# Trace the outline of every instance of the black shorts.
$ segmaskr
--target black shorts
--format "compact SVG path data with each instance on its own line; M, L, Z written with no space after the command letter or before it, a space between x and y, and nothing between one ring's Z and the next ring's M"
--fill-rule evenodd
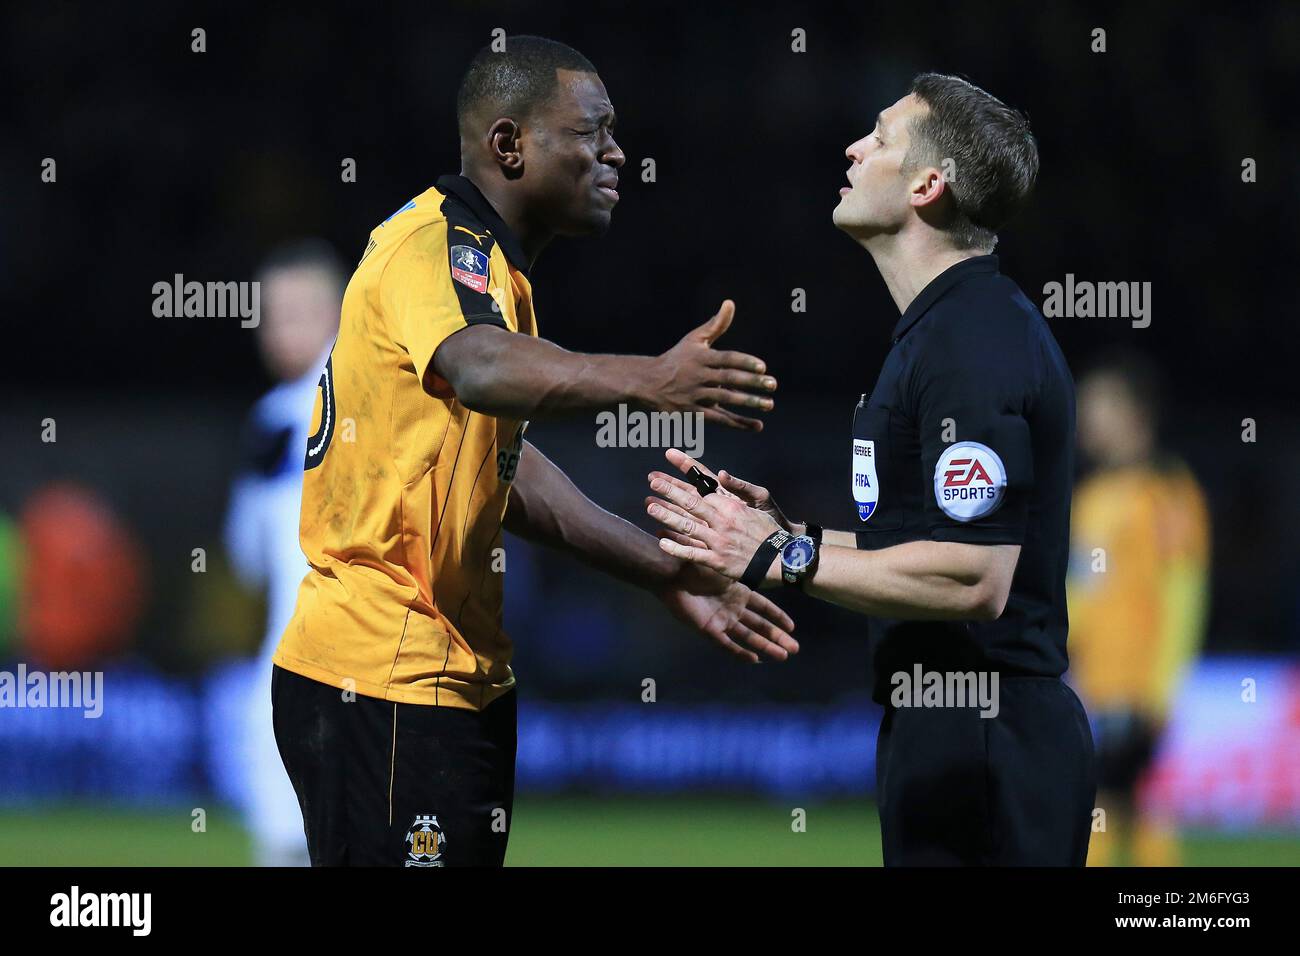
M877 786L885 866L962 865L1027 865L1084 866L1096 793L1092 740L1083 706L1070 688L1057 678L999 676L997 717L981 717L978 708L887 708L877 743Z
M516 698L513 690L480 711L393 702L359 695L345 701L343 691L274 666L272 680L273 725L280 754L300 802L310 860L314 866L347 865L427 867L452 866L502 866L506 852L513 801L516 747Z

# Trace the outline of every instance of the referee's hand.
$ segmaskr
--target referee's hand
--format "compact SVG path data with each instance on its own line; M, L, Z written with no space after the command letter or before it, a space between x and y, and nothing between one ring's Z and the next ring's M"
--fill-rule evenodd
M739 498L751 507L768 514L781 528L795 535L806 533L806 526L791 522L783 513L766 488L738 478L724 469L715 474L700 462L675 447L664 452L666 459L684 474L689 474L693 466L719 483L717 493ZM693 540L683 543L694 544Z
M728 329L734 316L735 306L733 300L725 300L715 315L682 338L677 345L654 359L653 385L645 399L647 404L660 411L701 412L707 421L747 430L762 431L762 421L739 413L723 406L769 412L775 404L770 396L777 386L776 379L766 374L766 364L757 357L741 352L716 350L713 345Z
M693 563L739 583L762 545L773 533L781 529L771 515L748 505L739 496L711 494L703 497L694 486L657 470L648 474L651 490L663 498L647 497L647 513L673 534L659 538L660 548L671 556ZM764 584L779 584L781 580L779 564L774 557L764 576Z

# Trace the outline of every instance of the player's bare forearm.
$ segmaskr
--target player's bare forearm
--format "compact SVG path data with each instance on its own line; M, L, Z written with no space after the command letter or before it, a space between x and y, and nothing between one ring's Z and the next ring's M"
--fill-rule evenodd
M489 415L527 419L547 418L580 411L603 410L624 403L664 411L702 414L707 421L743 429L761 430L761 422L725 406L754 411L770 411L776 383L760 359L743 353L716 350L712 345L729 325L733 309L729 302L712 318L658 357L573 353L550 342L485 324L467 327L446 338L434 353L432 367L467 408Z
M505 529L520 537L568 552L584 562L630 583L650 589L664 586L680 572L681 562L658 548L657 539L623 519L598 506L577 488L564 472L529 442L525 442L505 517Z
M873 551L828 544L822 547L817 571L804 585L804 590L814 597L866 615L906 620L993 620L1002 615L1021 547L1017 545L976 545L951 542L917 541Z
M444 342L435 355L434 370L450 384L463 405L484 414L521 419L541 419L570 412L607 408L622 402L643 403L642 390L654 379L653 358L644 356L595 355L568 351L546 340L513 334L491 326L476 326L461 331Z
M514 534L567 551L593 567L653 592L675 617L702 633L729 652L747 661L758 661L759 655L782 661L799 649L790 633L795 625L787 614L761 594L663 553L655 538L595 504L578 490L564 473L530 443L525 443L506 515L505 527Z

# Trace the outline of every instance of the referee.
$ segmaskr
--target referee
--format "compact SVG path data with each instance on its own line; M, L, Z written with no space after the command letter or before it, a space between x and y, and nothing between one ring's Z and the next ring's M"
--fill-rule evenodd
M853 410L850 485L837 512L839 532L786 519L766 490L721 471L719 495L696 472L693 485L661 472L652 473L648 512L668 528L663 550L744 582L800 587L810 595L869 616L875 699L886 708L877 749L877 784L885 865L1084 865L1095 793L1092 741L1083 707L1065 683L1067 619L1065 591L1073 463L1074 391L1068 367L1043 317L991 256L998 230L1031 192L1040 160L1025 116L960 78L922 73L907 95L878 115L874 130L845 151L851 163L833 222L872 256L901 314L880 377ZM674 449L668 460L688 474L697 464Z

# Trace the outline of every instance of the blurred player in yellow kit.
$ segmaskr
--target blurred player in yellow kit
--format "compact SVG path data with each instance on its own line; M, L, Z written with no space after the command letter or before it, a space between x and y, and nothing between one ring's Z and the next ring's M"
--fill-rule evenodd
M1081 450L1095 468L1076 490L1072 520L1072 557L1068 588L1072 679L1095 721L1099 808L1105 811L1105 830L1092 833L1088 865L1120 864L1121 847L1127 843L1133 865L1172 866L1179 864L1178 838L1172 824L1138 807L1134 790L1151 760L1179 684L1203 644L1208 593L1209 519L1203 492L1187 467L1158 448L1159 389L1156 371L1135 355L1124 355L1100 365L1082 379L1078 393L1078 431Z

